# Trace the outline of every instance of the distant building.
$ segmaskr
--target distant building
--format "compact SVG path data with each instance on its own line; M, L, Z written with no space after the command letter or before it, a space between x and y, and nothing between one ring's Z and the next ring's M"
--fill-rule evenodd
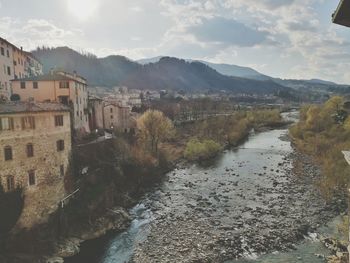
M10 80L20 78L35 76L42 74L42 66L40 62L29 52L23 51L22 46L20 49L6 40L0 37L0 100L9 100L12 93L11 84Z
M104 118L103 114L104 108L104 103L102 99L95 96L89 96L88 102L89 116L89 122L90 130L103 129L104 127Z
M39 102L58 102L71 107L72 119L74 130L78 136L89 132L88 109L88 93L86 80L82 77L77 75L59 71L55 72L51 71L49 74L19 79L12 80L12 84L13 94L18 94L21 101L33 100Z
M51 212L55 211L59 202L65 195L64 180L69 171L69 164L71 149L71 134L70 111L67 106L57 103L10 102L0 105L0 181L2 186L6 192L12 191L17 187L21 187L24 189L25 203L21 216L17 224L20 227L28 227L45 221Z
M135 121L131 112L131 107L129 106L124 106L117 104L109 103L104 106L104 125L105 129L109 129L116 130L122 132L129 132L135 129L136 126Z

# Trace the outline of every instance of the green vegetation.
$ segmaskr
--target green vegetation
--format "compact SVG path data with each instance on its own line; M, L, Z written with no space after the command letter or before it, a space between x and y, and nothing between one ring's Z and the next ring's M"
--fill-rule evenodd
M160 143L166 139L168 139L172 136L174 132L174 128L173 124L170 119L165 116L162 112L155 110L148 110L137 120L137 124L139 131L138 138L143 145L153 153L158 153L158 147Z
M238 111L230 115L216 116L203 121L198 121L189 125L183 130L178 131L183 137L185 133L190 139L186 145L184 153L185 158L191 160L200 160L212 157L219 152L216 148L221 148L227 145L230 146L236 146L249 135L250 130L254 129L259 130L265 127L275 127L285 124L282 119L278 110L246 110L244 111ZM218 147L211 147L212 144L208 144L208 142L216 143Z
M185 158L189 160L195 161L200 160L205 160L214 157L221 149L221 148L220 144L212 140L208 140L200 141L197 139L191 139L187 144L184 153Z
M190 126L190 130L188 131L192 136L196 136L200 139L211 139L223 145L227 144L234 146L238 144L242 139L246 138L252 128L257 129L264 127L273 127L284 124L281 118L279 111L275 110L246 110L244 111L238 111L230 115L216 116L203 121L199 121Z
M347 112L343 109L344 101L342 97L334 96L323 105L307 105L302 108L300 114L300 121L295 125L290 128L290 133L298 149L312 156L321 165L323 172L322 177L319 183L320 188L325 197L330 198L336 193L345 192L347 187L350 176L350 170L348 165L343 156L341 151L350 149L350 117L347 117Z

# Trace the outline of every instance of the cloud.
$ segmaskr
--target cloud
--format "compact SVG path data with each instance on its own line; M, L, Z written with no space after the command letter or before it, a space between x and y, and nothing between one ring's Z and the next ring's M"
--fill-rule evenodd
M209 19L203 19L202 23L198 25L190 27L187 31L192 34L200 41L215 43L222 43L237 46L254 46L263 43L267 38L268 34L253 28L248 27L244 24L232 19L228 19L221 17L216 17Z
M73 39L76 39L83 35L82 31L78 29L69 29L69 30L58 27L51 22L43 19L31 19L24 21L20 19L16 19L9 17L2 17L0 20L0 30L5 38L16 45L22 46L27 50L32 50L39 46L51 46L53 47L67 45L72 45Z

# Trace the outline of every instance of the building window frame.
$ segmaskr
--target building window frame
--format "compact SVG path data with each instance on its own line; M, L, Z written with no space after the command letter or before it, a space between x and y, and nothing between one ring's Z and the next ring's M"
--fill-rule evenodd
M9 161L13 160L13 151L11 146L5 146L4 149L4 159L5 161Z
M60 127L64 126L64 119L63 115L58 115L54 116L55 123L55 127Z
M0 120L0 131L3 131L14 130L14 122L12 117L1 117Z
M7 187L7 191L11 191L15 190L15 181L14 176L10 175L9 174L6 178Z
M62 89L69 89L69 85L70 87L69 82L70 81L60 81L59 84L59 88Z
M34 81L33 84L33 89L38 89L38 82Z
M22 89L26 89L26 82L22 81L20 83L20 88Z
M36 177L35 170L29 170L28 173L28 185L31 186L35 186L36 184Z
M27 156L28 158L33 157L34 157L34 147L32 143L28 143L26 146L26 150Z
M57 140L56 143L57 152L61 152L64 151L65 147L64 142L64 140Z
M35 117L33 116L26 116L21 118L21 124L22 130L34 130L35 128Z

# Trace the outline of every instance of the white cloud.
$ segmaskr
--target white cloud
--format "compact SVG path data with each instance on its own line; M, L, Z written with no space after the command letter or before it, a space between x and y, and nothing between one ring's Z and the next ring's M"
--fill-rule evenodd
M72 40L82 35L83 35L82 31L77 29L71 29L69 30L58 27L51 22L43 19L30 19L26 21L22 21L21 19L15 19L8 17L0 18L0 32L2 32L3 36L11 42L19 46L23 46L27 50L32 50L39 46L50 46L54 47L58 46L69 45L71 44L70 40Z

